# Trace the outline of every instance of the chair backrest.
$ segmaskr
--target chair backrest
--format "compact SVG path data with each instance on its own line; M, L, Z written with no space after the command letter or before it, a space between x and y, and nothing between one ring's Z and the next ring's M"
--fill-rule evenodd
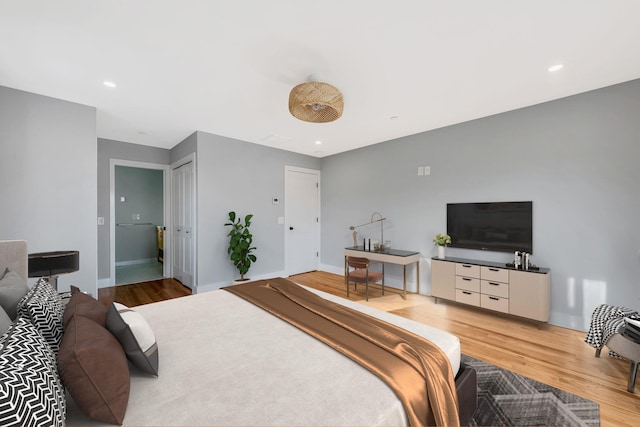
M369 267L370 266L370 262L368 258L362 257L356 257L348 256L347 258L347 262L349 266L350 267L358 269L365 269Z

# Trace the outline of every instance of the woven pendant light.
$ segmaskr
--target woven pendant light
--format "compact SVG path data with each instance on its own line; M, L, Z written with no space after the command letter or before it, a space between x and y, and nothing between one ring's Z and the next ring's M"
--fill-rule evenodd
M316 123L324 123L334 121L341 117L344 105L342 94L337 88L327 83L315 81L310 81L296 86L291 90L289 98L289 110L294 117L304 121Z

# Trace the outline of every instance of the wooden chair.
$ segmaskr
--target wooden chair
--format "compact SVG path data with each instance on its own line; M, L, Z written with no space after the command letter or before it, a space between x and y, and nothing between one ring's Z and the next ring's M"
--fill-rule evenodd
M368 258L347 256L347 262L348 266L347 271L347 298L349 295L349 283L354 282L356 291L357 289L357 283L364 283L366 287L365 296L368 302L368 289L369 282L375 283L383 279L383 273L378 271L370 271L370 261ZM382 286L382 293L384 296L384 280Z

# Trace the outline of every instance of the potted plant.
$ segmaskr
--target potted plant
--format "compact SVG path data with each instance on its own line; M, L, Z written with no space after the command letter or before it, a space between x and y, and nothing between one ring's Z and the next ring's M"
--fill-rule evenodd
M252 263L256 261L256 256L251 253L257 248L252 246L252 235L249 230L253 215L249 214L244 217L244 222L233 210L229 214L229 221L224 225L232 227L228 234L230 238L229 246L227 251L231 260L240 273L240 281L248 280L244 276L248 271Z
M446 234L438 233L433 237L433 241L438 247L438 258L443 259L445 258L445 249L446 245L451 244L451 238L450 236Z

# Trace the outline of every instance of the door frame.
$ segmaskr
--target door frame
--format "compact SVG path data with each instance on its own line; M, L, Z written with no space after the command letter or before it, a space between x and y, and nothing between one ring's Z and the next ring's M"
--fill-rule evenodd
M321 233L321 226L322 222L321 211L321 170L285 165L284 167L284 189L286 190L287 186L288 172L290 171L300 173L305 173L317 175L318 179L317 195L318 207L317 215L318 221L318 225L316 231L316 237L318 244L318 256L316 259L316 267L319 268L321 258L320 256L322 248ZM289 198L285 192L284 197L284 205L285 225L283 228L284 237L285 271L288 277L291 273L289 259L288 236L286 224L288 220L287 217L287 205L289 202Z
M164 227L171 223L171 195L170 186L171 182L170 165L159 164L110 158L110 163L110 253L109 257L110 273L110 286L116 286L115 259L115 171L116 166L122 166L146 169L163 170L163 211ZM164 260L163 265L163 277L170 277L171 271L172 252L171 237L165 233L163 242L164 244L163 256Z
M197 201L197 171L196 152L187 155L172 163L168 166L169 170L168 187L173 188L173 184L174 170L191 162L193 166L192 189L192 209L193 215L192 238L192 265L193 271L192 284L190 287L193 293L197 293L198 283L198 263L197 226L198 222ZM170 235L172 236L175 225L172 216L170 226ZM171 277L173 277L173 260L171 260L170 271ZM168 207L170 212L173 208L173 202Z

